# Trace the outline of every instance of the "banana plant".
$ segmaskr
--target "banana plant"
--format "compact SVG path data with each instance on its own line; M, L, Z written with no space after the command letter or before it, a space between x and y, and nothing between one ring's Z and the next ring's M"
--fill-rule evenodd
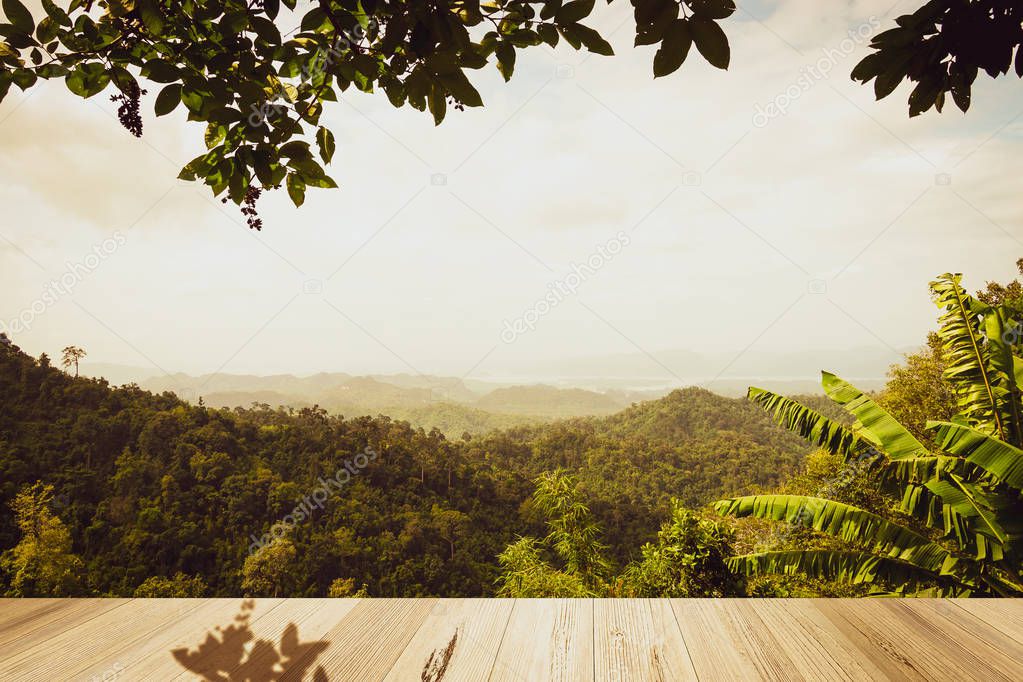
M1023 418L1023 364L1017 354L1023 331L1006 307L979 302L963 291L960 275L945 274L930 284L934 300L941 310L939 335L947 365L945 375L955 391L960 412L949 422L927 422L938 446L932 451L866 394L833 374L822 373L822 385L828 397L852 415L854 422L848 427L794 401L760 388L750 387L747 398L768 410L780 424L845 460L847 473L866 470L893 499L895 508L914 519L924 532L856 507L820 497L793 495L755 495L722 500L714 504L717 513L738 517L755 517L807 528L840 540L844 549L768 551L729 558L729 568L744 575L777 573L872 585L875 593L922 596L1023 596Z

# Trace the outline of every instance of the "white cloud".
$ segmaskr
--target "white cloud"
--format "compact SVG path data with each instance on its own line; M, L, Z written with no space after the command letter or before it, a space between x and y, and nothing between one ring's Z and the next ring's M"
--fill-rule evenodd
M597 244L648 215L627 250L580 288L576 299L542 319L536 331L488 357L486 370L636 349L588 311L588 304L644 348L734 349L843 348L866 344L902 347L919 343L935 319L925 283L942 271L963 271L972 287L1012 277L1023 231L1013 163L1021 151L1023 97L1014 78L978 81L972 110L907 119L904 87L882 102L846 75L867 50L862 43L791 101L786 114L754 127L756 109L784 93L829 49L835 50L853 29L891 9L891 1L851 2L827 7L805 1L740 3L744 11L725 25L733 50L729 72L712 69L694 51L678 73L654 81L650 71L651 48L632 49L628 22L610 38L619 56L608 58L543 48L520 54L516 77L506 85L492 67L474 75L488 107L452 113L440 128L416 110L394 110L383 96L349 95L324 115L339 141L332 172L342 189L311 191L306 206L295 211L282 193L270 194L259 205L266 227L259 235L246 231L235 208L203 197L201 189L174 180L178 167L200 150L199 127L174 117L146 118L146 138L139 143L111 119L109 102L85 103L54 85L26 99L15 92L0 106L4 213L0 233L41 262L41 270L0 239L0 320L16 315L55 273L105 235L135 223L124 247L17 341L30 351L54 353L69 342L87 347L92 359L137 364L149 358L168 370L265 372L408 371L462 373L498 343L502 320L519 315ZM602 9L596 23L608 33L629 16L627 2ZM829 281L826 296L806 297L778 318L818 277ZM301 294L309 279L323 280L323 294ZM446 174L446 185L430 185L433 173ZM322 302L324 298L345 312L354 324Z

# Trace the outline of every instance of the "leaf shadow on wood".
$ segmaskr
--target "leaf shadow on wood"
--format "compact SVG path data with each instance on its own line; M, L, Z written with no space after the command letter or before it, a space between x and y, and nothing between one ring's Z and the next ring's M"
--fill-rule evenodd
M264 639L256 639L249 622L254 605L253 600L244 600L232 624L225 627L216 626L196 648L178 648L169 652L181 666L208 682L268 682L278 680L303 680L320 655L330 644L326 641L300 642L296 623L289 623L281 633L279 645ZM322 666L317 666L311 678L314 682L327 682L328 678Z

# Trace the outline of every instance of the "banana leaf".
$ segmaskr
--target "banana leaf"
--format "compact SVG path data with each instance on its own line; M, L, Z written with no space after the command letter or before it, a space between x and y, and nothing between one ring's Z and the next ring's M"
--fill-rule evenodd
M971 529L996 540L1003 545L1009 543L1009 535L1004 528L999 518L998 509L1008 509L1011 501L1005 496L997 495L985 490L978 485L969 483L954 474L949 474L947 478L927 482L923 485L932 493L940 498L943 504L947 505L968 522Z
M749 386L747 398L768 411L780 425L804 438L815 445L826 449L830 452L845 457L856 450L859 442L855 435L844 426L797 402L767 390Z
M993 369L989 349L981 332L983 315L990 313L990 307L973 299L964 292L960 283L962 275L947 273L929 284L936 304L945 310L940 318L941 325L938 334L942 341L943 356L946 363L945 376L954 386L961 415L1004 441L1008 440L1008 433L1000 398L1008 394L1006 387L1010 379Z
M970 463L982 468L997 479L1018 490L1023 489L1023 450L968 426L945 422L927 422L927 428L936 430L936 439L942 449L953 454L964 458Z
M937 585L949 591L950 596L961 596L977 588L973 583L935 574L908 563L893 559L855 551L812 550L769 552L737 556L726 560L729 569L742 575L751 576L763 574L804 575L813 578L840 581L855 584L885 582L902 591L913 592Z
M908 528L898 525L870 512L847 504L820 498L796 495L754 495L719 501L713 505L718 514L739 517L751 516L762 519L780 521L813 529L861 546L873 553L904 561L935 574L960 574L966 569L962 561L940 545Z
M920 457L929 455L927 448L921 443L904 427L886 411L859 390L847 382L828 372L822 372L822 385L829 397L855 416L863 430L884 449L885 453L893 460L911 457Z

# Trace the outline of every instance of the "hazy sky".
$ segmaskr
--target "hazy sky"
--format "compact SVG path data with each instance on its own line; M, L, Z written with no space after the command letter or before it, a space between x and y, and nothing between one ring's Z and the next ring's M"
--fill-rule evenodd
M29 319L28 329L11 335L27 352L56 354L68 343L86 347L90 360L194 372L420 372L482 376L569 358L672 349L748 352L873 346L898 349L919 344L936 319L926 282L943 271L962 271L970 288L1013 277L1015 259L1023 255L1023 210L1018 165L1023 149L1023 90L1014 75L994 81L980 75L968 116L954 109L907 118L907 84L883 102L847 77L874 33L920 3L882 1L749 3L724 25L732 46L732 66L726 73L708 66L695 51L672 77L651 79L652 47L633 48L630 3L618 0L591 22L611 38L616 57L541 48L520 52L514 80L505 85L494 67L473 74L487 107L456 112L436 129L427 113L392 109L385 96L350 92L323 114L339 145L330 171L341 190L310 190L305 207L295 210L282 191L260 201L265 230L251 233L234 205L223 206L201 187L174 179L181 165L201 151L201 128L176 115L154 120L149 94L142 142L120 127L106 93L84 102L58 82L10 94L0 108L0 291L0 323ZM79 264L70 292L47 296L48 283L69 273L69 264ZM502 332L523 315L536 322L525 334ZM756 114L781 97L787 112L774 118ZM593 255L599 267L573 275ZM556 305L538 303L551 291Z

